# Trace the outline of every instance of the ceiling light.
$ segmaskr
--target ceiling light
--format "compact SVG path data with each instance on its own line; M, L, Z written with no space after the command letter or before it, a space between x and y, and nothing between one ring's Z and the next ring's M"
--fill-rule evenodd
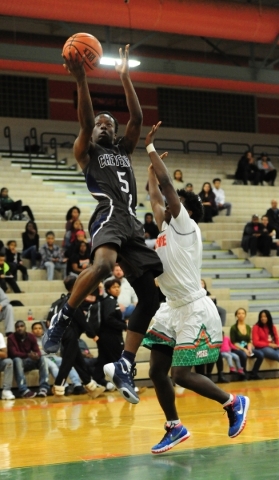
M120 65L121 61L119 58L107 57L105 56L101 58L100 63L101 65L114 66L116 62ZM132 68L139 66L141 62L136 60L129 59L129 67Z

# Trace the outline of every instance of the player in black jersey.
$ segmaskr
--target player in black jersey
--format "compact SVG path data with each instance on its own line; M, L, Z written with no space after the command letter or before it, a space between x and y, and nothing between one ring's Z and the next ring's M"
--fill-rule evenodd
M142 111L135 91L130 78L128 65L129 45L126 45L124 54L120 48L120 63L114 67L119 74L123 86L130 115L124 136L115 144L118 122L109 112L101 112L95 118L83 63L84 59L80 61L77 55L65 61L64 67L73 75L77 82L78 100L78 115L80 130L74 145L74 154L85 175L87 186L91 194L99 203L89 223L89 228L92 241L92 265L81 273L77 279L70 298L61 311L53 317L49 328L43 339L44 349L48 352L57 351L63 334L70 322L76 309L88 294L97 288L99 283L110 274L117 260L138 296L138 304L130 317L124 351L119 361L105 366L104 371L125 399L132 403L138 403L139 399L134 389L133 377L135 373L135 356L152 317L159 306L158 291L153 278L163 273L162 265L156 253L145 245L143 227L135 215L136 199L136 184L131 162L131 156L139 140L142 122Z

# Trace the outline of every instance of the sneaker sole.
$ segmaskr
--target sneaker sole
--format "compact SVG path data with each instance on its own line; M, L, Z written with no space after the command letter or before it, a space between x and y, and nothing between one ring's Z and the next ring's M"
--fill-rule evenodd
M106 374L109 379L109 380L115 387L119 392L123 398L127 401L132 404L137 404L139 403L139 399L136 395L136 394L131 392L127 387L123 387L120 383L120 379L118 382L118 377L115 377L115 370L113 364L109 364L104 366L104 370L105 376Z
M181 438L166 446L157 450L151 449L151 453L156 454L160 454L170 450L171 449L180 443L181 443L187 440L190 436L190 432L186 432L188 433Z
M247 414L250 404L250 399L248 397L244 397L246 401L243 418L243 420L238 431L233 435L230 436L230 438L234 438L238 436L244 429L246 425L246 418Z

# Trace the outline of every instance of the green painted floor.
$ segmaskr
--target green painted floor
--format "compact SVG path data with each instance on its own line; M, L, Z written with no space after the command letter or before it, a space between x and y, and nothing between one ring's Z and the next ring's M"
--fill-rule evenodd
M0 455L0 480L114 480L186 480L190 479L199 480L279 480L279 440L238 445L181 451L173 450L163 455L142 455L130 457L120 457L98 460L63 464L44 466L1 470L1 451Z

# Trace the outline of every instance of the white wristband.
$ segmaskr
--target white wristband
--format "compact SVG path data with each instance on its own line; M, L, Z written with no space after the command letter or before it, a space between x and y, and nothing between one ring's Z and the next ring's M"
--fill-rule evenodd
M152 142L151 144L149 144L146 148L147 153L150 154L152 152L156 151L154 146Z

